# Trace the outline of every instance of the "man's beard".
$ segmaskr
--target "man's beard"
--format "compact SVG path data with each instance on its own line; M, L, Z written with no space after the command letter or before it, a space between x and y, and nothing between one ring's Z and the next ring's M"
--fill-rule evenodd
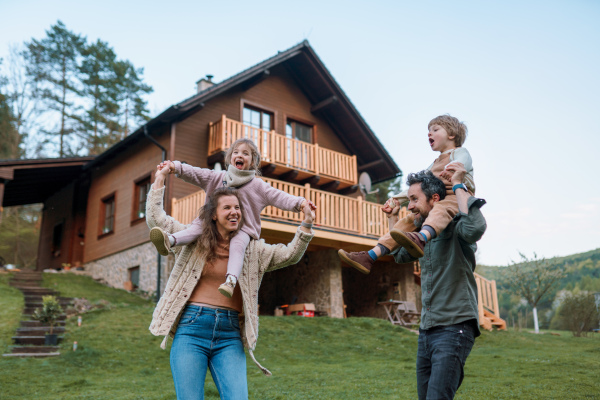
M419 230L421 229L424 221L426 217L425 218L421 215L423 214L420 214L416 216L413 221L414 226Z

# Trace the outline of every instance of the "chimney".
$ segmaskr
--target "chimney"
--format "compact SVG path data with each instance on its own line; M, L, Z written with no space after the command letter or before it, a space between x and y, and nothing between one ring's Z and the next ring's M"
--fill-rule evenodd
M197 86L197 92L199 93L213 86L214 82L212 81L213 75L206 75L206 78L203 78L196 82Z

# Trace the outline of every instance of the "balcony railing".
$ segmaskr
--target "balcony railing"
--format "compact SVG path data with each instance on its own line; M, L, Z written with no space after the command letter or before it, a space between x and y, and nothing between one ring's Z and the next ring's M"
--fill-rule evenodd
M312 200L318 207L316 215L315 226L345 233L355 234L375 238L379 238L389 231L387 219L381 210L380 204L363 201L361 197L357 199L311 188L308 184L303 186L268 178L262 178L272 186L285 192ZM189 223L198 215L198 211L205 201L205 194L203 190L179 199L172 199L172 214L175 219L183 223ZM302 214L283 210L270 206L265 208L261 214L261 217L276 220L301 223ZM400 217L407 216L407 211L404 207L400 213Z
M239 138L248 138L254 141L260 150L263 161L269 163L301 171L353 185L357 184L357 164L355 155L351 156L321 147L317 144L312 144L290 138L272 131L268 131L246 125L238 121L230 119L223 115L220 120L209 124L209 142L208 155L227 150Z

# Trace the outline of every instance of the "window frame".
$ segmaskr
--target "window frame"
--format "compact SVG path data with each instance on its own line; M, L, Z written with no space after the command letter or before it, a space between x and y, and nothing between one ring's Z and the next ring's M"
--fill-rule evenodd
M116 220L116 191L110 194L105 196L102 199L101 197L99 218L98 235L98 239L114 234L115 230ZM104 231L105 224L106 220L106 207L110 200L112 200L113 207L112 208L112 229L109 231Z
M316 136L317 130L317 125L315 122L306 120L301 118L297 118L293 116L285 115L285 129L284 134L286 138L290 138L287 135L287 127L290 122L294 123L298 123L311 128L311 142L306 142L295 137L296 135L295 130L292 126L292 139L298 140L307 143L312 144L316 144L317 134Z
M139 178L133 182L132 210L130 225L134 225L139 223L145 220L146 216L139 216L140 209L140 205L141 189L145 186L149 190L152 184L152 172ZM147 200L147 192L146 190L145 198L144 205ZM145 205L144 210L145 212Z
M266 131L276 131L276 122L277 114L276 110L263 106L263 105L242 99L240 106L240 122L246 124L244 121L244 109L247 108L251 110L269 114L271 115L271 129ZM261 116L261 128L256 129L262 129L262 115Z

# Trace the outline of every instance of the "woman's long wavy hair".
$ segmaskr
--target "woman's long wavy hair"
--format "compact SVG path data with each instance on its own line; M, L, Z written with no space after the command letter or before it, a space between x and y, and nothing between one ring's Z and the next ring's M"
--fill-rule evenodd
M200 254L201 261L207 263L215 260L218 241L224 239L229 239L237 233L242 226L244 213L237 189L226 187L222 187L215 190L211 195L207 197L205 204L199 211L199 218L203 224L203 230L197 240L197 248ZM216 215L219 199L227 196L232 196L237 197L240 207L242 218L237 230L233 232L226 238L222 238L217 229L216 222L213 218Z

